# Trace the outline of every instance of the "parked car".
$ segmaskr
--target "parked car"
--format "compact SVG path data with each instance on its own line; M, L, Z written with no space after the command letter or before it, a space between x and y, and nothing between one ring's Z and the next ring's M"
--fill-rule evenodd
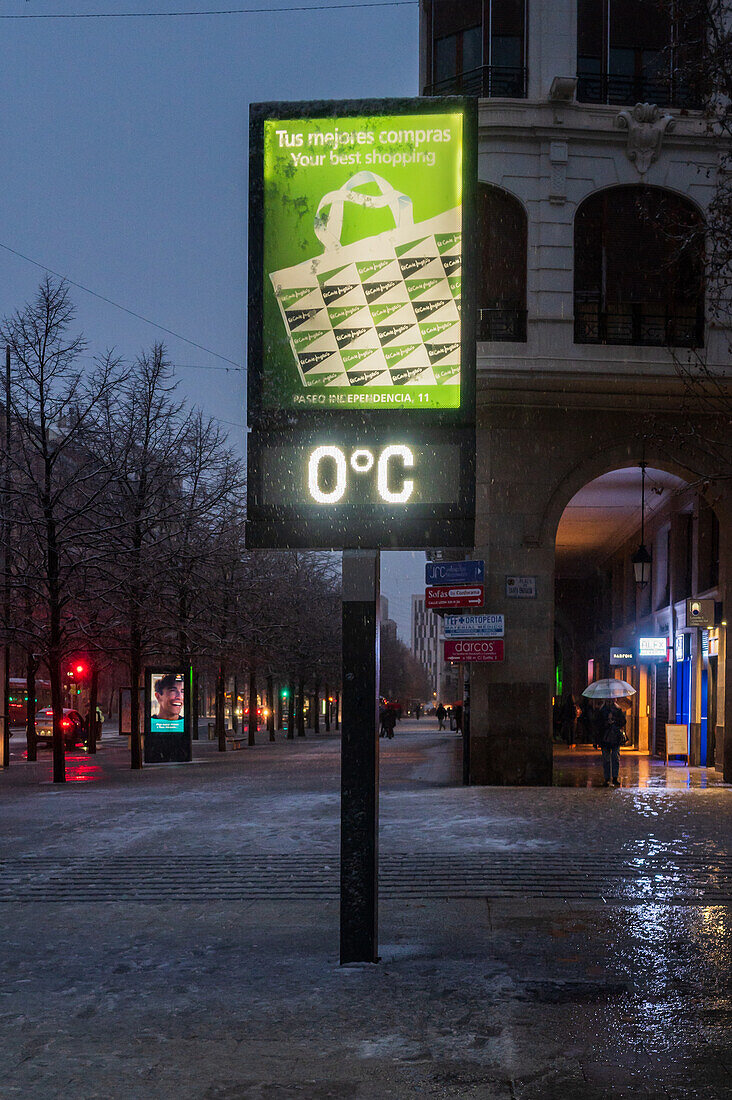
M84 739L84 725L82 717L78 711L65 707L62 712L61 725L65 746L73 747ZM51 707L41 709L36 715L36 735L39 743L47 742L50 746L53 735L53 711Z

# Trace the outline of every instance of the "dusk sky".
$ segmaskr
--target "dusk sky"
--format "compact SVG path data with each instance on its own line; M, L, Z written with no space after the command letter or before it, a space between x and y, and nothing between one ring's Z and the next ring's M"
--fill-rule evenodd
M157 339L164 339L187 397L224 423L232 441L242 446L245 418L247 123L249 102L417 95L418 8L416 2L345 10L325 4L322 10L276 12L287 0L241 1L230 6L267 8L267 13L143 18L67 18L72 15L194 11L228 6L205 0L149 0L0 0L0 31L3 41L4 109L0 117L3 157L0 246L0 314L8 314L31 298L43 273L31 260L192 341L195 347L77 288L71 288L91 356L112 346L128 360ZM409 638L410 595L424 586L424 554L390 553L383 556L382 589L404 640ZM54 15L66 18L10 18Z

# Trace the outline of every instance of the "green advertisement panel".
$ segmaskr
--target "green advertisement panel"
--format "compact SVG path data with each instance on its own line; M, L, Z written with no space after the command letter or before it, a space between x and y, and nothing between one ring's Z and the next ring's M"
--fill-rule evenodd
M282 117L264 118L262 170L262 410L456 410L460 408L463 337L461 324L463 237L463 111L459 105L437 111L289 118L284 104Z

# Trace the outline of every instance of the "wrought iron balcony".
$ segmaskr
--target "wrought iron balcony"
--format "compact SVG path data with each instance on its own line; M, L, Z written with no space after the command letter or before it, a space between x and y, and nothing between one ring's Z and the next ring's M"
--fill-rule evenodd
M451 76L426 86L423 94L432 96L458 94L469 95L485 98L526 98L527 70L522 68L482 66L478 68Z
M477 339L481 341L503 341L526 342L526 331L527 311L518 302L494 300L491 304L484 308L479 308L477 312Z
M671 303L665 306L660 303L610 303L603 310L598 299L575 297L574 343L583 344L687 347L701 347L704 343L704 308L688 302Z
M693 109L700 109L702 105L702 96L680 78L674 80L584 72L578 72L577 98L579 102L598 103L621 105L634 105L639 102L653 103L659 106Z

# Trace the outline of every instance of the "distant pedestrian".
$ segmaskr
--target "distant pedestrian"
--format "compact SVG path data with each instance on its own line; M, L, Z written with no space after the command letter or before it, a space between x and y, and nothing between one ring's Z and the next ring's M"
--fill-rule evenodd
M446 709L441 702L436 709L436 715L438 719L438 730L444 730L444 724L447 713Z
M421 713L422 709L421 704L417 704L416 708L415 709L415 717L418 721L421 717Z
M384 735L389 739L393 739L394 735L394 731L397 719L396 711L390 707L386 707L382 723L385 733Z
M380 725L379 734L380 737L385 737L387 732L386 727L385 721L387 712L386 706L381 706L379 712L379 721Z
M621 744L625 743L626 738L625 734L626 716L619 706L612 700L606 700L602 705L597 714L596 739L595 745L602 751L602 759L604 779L603 787L620 786L619 775L619 766L620 760L619 751Z

